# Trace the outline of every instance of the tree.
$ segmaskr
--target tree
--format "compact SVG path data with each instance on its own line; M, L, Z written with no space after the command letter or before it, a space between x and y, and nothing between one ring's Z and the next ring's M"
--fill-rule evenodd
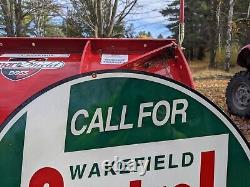
M237 0L234 7L234 13L233 26L233 35L234 41L238 41L241 46L244 45L249 44L250 42L250 5L250 1L248 2L244 0Z
M81 30L90 32L87 35L97 37L112 37L122 34L114 30L118 29L118 30L122 28L125 30L123 21L126 16L131 13L131 12L136 5L138 0L70 0L74 8L70 11L73 11L75 16L73 18L75 22L81 25Z
M217 29L218 41L218 45L219 53L221 54L222 49L221 36L221 6L223 2L221 1L223 0L218 0L216 13L217 23Z
M172 36L175 38L178 38L178 23L179 13L179 9L178 4L179 6L179 0L174 0L173 2L169 4L166 8L162 9L160 12L164 17L168 17L168 19L169 23L165 26L172 32Z
M247 19L250 18L250 0L249 2L247 15Z
M162 34L159 34L157 38L159 39L163 39L164 38Z
M210 54L209 67L211 68L215 68L216 66L216 53L217 49L218 35L218 20L217 16L218 16L216 13L219 2L218 0L211 0L210 8L209 25L209 38ZM216 27L214 26L217 25Z
M60 15L61 6L53 0L0 0L0 17L1 33L7 36L47 36L47 28L50 35L54 35L50 32L53 30L59 34L60 27L58 27L51 22L52 19Z
M86 27L82 27L82 23L77 21L79 20L77 19L75 19L75 12L72 11L70 12L67 11L67 15L63 22L62 26L62 30L64 34L65 35L69 37L79 37L84 36L84 33L88 33L91 31L89 30L83 30L87 28Z
M56 1L53 0L31 0L33 1L29 1L26 3L26 7L31 7L35 8L33 10L29 12L30 18L31 16L31 21L33 25L30 29L30 35L37 36L41 37L42 36L54 35L50 32L53 30L55 31L55 36L57 32L57 34L61 33L59 27L55 28L56 26L52 24L51 20L56 17L61 15L60 11L61 11L62 8L60 4L54 2Z
M22 19L24 18L25 14L23 11L23 0L1 0L0 5L1 11L0 9L2 19L2 23L3 27L2 27L6 33L7 36L21 36L23 35L22 26Z
M135 25L132 24L128 25L125 29L124 37L129 38L135 38L136 33L135 30L134 26Z
M225 71L229 71L230 66L231 54L232 37L232 32L233 18L234 8L236 0L230 0L229 3L228 19L227 32L226 47L225 62L225 66L224 64Z
M202 60L205 55L205 51L207 47L209 42L208 38L209 38L208 22L209 17L209 2L205 1L186 0L185 7L185 23L186 21L185 32L186 32L185 39L183 45L186 49L185 51L187 58L191 60L195 58ZM160 11L161 14L167 18L169 22L166 26L172 33L172 37L177 39L179 34L178 30L179 20L179 4L180 4L179 0L174 0L174 1L167 6L167 7Z
M140 31L137 36L137 38L152 38L152 36L150 32L142 31Z

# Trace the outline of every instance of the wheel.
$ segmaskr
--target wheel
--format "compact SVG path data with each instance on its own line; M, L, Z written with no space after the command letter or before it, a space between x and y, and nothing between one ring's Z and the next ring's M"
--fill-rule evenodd
M248 70L249 72L250 70L250 56L248 56L246 62Z
M226 101L228 108L229 113L240 116L241 117L245 117L249 118L250 116L250 72L246 71L243 71L236 74L235 75L230 81L226 90Z

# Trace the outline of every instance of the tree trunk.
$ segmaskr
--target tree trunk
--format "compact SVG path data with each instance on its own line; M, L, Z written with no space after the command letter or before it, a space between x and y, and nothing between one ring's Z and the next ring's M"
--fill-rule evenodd
M15 34L17 37L22 36L22 9L21 4L22 0L17 0L17 2L16 0L14 4L15 14L15 20L16 32Z
M107 35L109 38L112 34L115 23L115 16L117 12L118 4L118 0L115 0L115 1L112 7L111 16L109 22L109 24L107 30Z
M101 0L97 0L96 11L97 23L98 31L98 35L99 37L103 37L104 35L103 30L104 24L103 26L103 21L102 6L102 2Z
M250 16L250 1L249 3L247 16L247 20Z
M232 23L234 11L234 7L235 3L236 0L230 0L229 5L228 19L227 30L226 45L225 62L224 67L225 71L227 71L228 72L230 68L231 54L232 37Z
M194 49L192 47L190 50L190 57L189 57L191 61L193 60L194 56Z
M15 36L14 24L13 19L13 12L14 10L13 3L8 0L3 0L0 5L2 10L3 14L5 29L7 36Z
M210 34L210 60L209 67L211 68L215 68L216 66L216 58L217 42L217 31L215 25L217 21L216 12L217 7L216 4L217 0L212 0L211 3L210 13L211 15L209 26Z
M222 2L223 1L219 0L217 7L216 15L217 19L217 28L218 42L218 46L219 54L221 54L221 6Z
M12 36L10 37L17 36L21 36L22 34L22 21L23 17L22 6L22 0L2 0L0 6L1 6L4 22L5 29L7 36Z

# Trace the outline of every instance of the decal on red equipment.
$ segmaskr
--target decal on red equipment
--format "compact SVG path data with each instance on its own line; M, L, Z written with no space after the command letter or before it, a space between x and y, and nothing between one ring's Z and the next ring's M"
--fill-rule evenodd
M12 58L8 61L0 61L0 69L3 76L8 79L12 81L17 81L25 79L34 75L40 71L45 69L50 70L62 68L64 66L64 62L60 61L47 61L47 59L43 58Z

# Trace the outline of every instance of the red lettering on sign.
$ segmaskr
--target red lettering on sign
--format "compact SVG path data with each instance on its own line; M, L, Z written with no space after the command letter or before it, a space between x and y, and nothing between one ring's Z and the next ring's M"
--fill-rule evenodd
M142 187L142 181L141 180L138 180L134 181L130 181L130 187ZM191 187L189 185L185 184L179 184L174 187ZM165 185L164 187L166 187Z
M212 151L208 152L202 152L201 155L201 161L200 178L200 187L214 187L214 182L215 164L215 151Z
M33 175L30 181L29 187L44 187L45 184L48 184L49 186L50 187L64 187L63 177L62 176L57 170L52 168L47 167L39 170Z
M174 187L191 187L189 185L185 184L179 184Z
M141 187L141 182L142 184L141 180L137 180L135 181L130 181L130 187Z
M214 182L215 164L215 151L212 151L208 152L202 152L201 155L201 159L200 176L200 187L214 187ZM142 187L142 182L141 180L137 180L135 181L131 181L130 183L130 187ZM189 185L185 184L179 184L174 187L190 187ZM165 185L164 187L166 187Z

